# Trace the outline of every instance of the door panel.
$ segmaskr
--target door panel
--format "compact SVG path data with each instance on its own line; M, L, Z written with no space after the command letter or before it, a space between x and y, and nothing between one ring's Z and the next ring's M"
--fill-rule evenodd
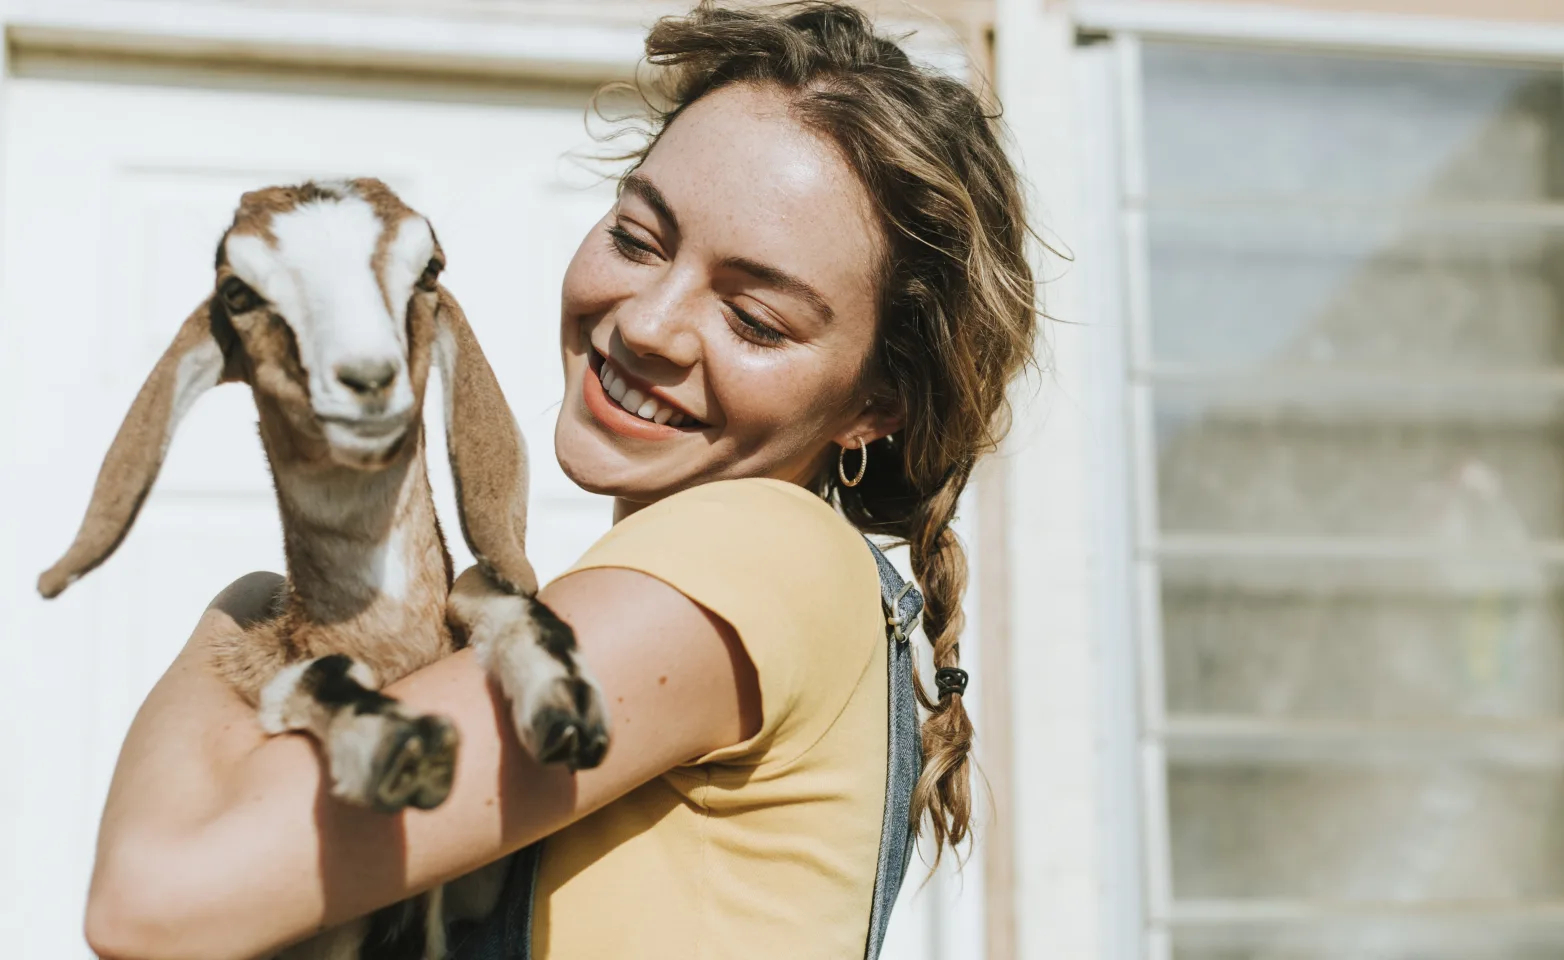
M16 508L4 520L0 568L0 631L6 639L0 719L15 735L1 802L0 929L15 956L62 958L87 955L79 932L98 816L120 742L139 702L183 643L203 607L222 586L247 570L283 568L276 513L247 390L232 384L198 402L173 441L162 476L135 528L115 557L58 600L45 604L32 589L35 578L70 543L108 443L141 382L184 318L210 288L213 251L242 190L309 177L380 175L435 224L450 261L446 281L463 303L533 450L532 555L544 579L559 573L609 525L609 504L570 485L552 457L552 429L562 385L557 346L558 286L569 255L613 199L610 186L574 175L563 154L585 145L582 92L512 93L483 101L300 92L300 84L254 82L202 89L202 76L149 83L98 83L86 78L16 78L7 84L5 147L5 297L0 329L0 437L6 441L0 488ZM441 424L430 423L431 475L448 532L456 532ZM452 543L458 567L470 561L463 544ZM429 408L442 409L432 381Z
M188 313L210 289L212 253L242 191L269 184L360 175L382 177L434 223L450 262L445 281L463 304L528 441L533 474L528 552L545 581L568 567L610 524L611 504L574 487L552 456L552 432L562 388L557 342L559 287L569 257L612 201L612 187L571 156L591 147L582 122L586 90L458 88L435 83L331 81L184 72L168 68L40 64L5 82L3 292L0 325L0 497L17 508L0 512L0 727L15 732L0 783L0 938L14 957L86 958L80 930L97 824L119 746L139 704L183 644L206 602L245 571L283 568L274 500L247 390L234 384L210 392L186 417L171 445L160 479L132 533L111 560L54 602L40 601L32 584L71 542L105 451L142 380ZM894 917L886 957L977 956L982 906L973 863L963 880L948 857L932 885L915 868ZM457 532L441 422L428 417L431 480L458 569L471 560ZM441 384L432 378L426 405L441 410Z

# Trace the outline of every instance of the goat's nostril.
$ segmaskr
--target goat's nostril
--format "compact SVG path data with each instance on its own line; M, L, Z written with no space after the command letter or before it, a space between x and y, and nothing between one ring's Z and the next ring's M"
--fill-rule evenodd
M361 395L374 395L382 392L394 382L397 374L397 365L390 361L366 361L340 364L333 369L337 378L344 386Z

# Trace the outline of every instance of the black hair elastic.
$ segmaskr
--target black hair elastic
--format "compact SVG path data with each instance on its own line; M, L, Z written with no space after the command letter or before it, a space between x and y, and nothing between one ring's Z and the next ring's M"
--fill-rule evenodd
M935 676L936 686L941 699L947 694L963 695L967 686L969 677L967 672L961 668L951 667L937 669Z

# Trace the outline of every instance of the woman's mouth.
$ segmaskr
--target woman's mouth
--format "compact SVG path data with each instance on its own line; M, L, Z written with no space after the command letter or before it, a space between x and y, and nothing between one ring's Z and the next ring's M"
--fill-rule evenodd
M605 363L598 370L599 378L604 390L612 401L622 409L642 419L675 427L680 427L693 420L652 396L630 386L626 380Z
M583 385L584 400L590 413L607 427L623 435L641 439L666 439L705 428L707 424L651 394L646 388L633 384L594 350L589 354L589 370Z

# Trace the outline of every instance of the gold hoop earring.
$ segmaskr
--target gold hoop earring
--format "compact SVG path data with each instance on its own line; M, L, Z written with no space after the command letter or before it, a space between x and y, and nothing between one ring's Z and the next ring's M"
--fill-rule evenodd
M848 449L844 447L839 447L838 473L841 484L849 488L858 486L863 479L866 471L867 461L867 453L865 445L861 437L855 438L857 443L857 450L860 455L860 463L856 474L850 481L845 470L845 455Z

